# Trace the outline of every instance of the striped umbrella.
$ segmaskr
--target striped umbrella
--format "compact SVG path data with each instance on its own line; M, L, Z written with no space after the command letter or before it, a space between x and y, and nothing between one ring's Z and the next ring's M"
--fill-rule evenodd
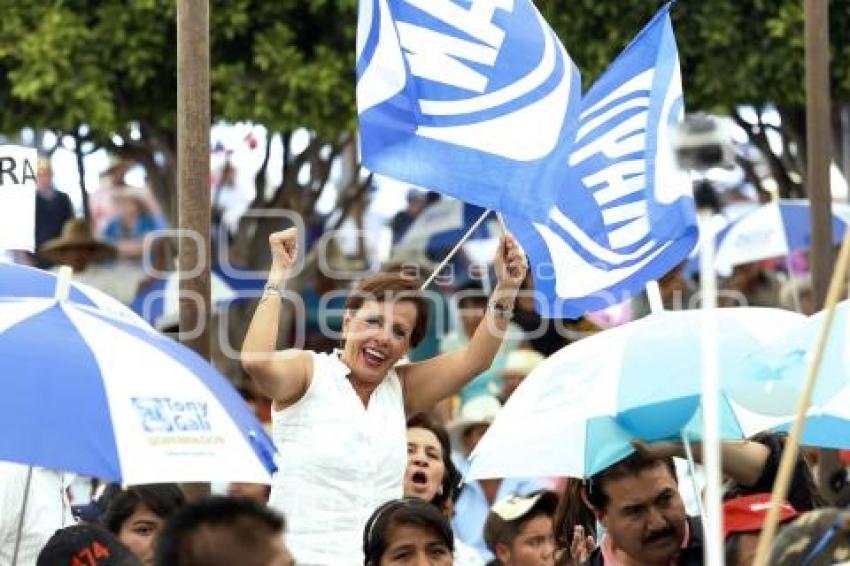
M268 483L274 467L272 442L232 385L201 357L173 340L94 307L70 300L30 298L16 299L0 298L0 429L8 432L0 446L0 459L131 484L162 482L223 482L236 481Z
M0 298L53 298L56 291L59 279L55 273L28 266L0 261ZM93 287L84 284L71 281L68 292L67 300L76 304L95 308L120 318L126 322L148 328L148 324L125 305L107 294Z

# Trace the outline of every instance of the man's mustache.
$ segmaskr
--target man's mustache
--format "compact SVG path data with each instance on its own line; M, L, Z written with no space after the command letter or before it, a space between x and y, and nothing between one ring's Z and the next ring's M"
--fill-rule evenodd
M650 544L660 540L676 536L676 532L672 527L668 527L668 528L658 531L651 533L645 537L644 536L643 542L646 544Z

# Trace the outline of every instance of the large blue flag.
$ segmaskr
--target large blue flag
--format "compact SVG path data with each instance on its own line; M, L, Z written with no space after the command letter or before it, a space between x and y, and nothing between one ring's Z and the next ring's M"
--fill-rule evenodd
M582 98L580 124L570 156L571 175L545 222L530 222L519 215L509 215L505 218L530 257L541 314L548 317L575 317L622 301L640 292L648 281L659 278L686 258L698 239L695 207L688 175L678 169L674 158L673 137L684 112L678 54L669 14L670 4L664 6Z
M357 96L363 164L371 171L425 187L482 207L523 213L531 219L544 220L555 199L556 192L567 183L567 160L577 124L581 90L579 73L559 40L530 0L360 0L357 40Z

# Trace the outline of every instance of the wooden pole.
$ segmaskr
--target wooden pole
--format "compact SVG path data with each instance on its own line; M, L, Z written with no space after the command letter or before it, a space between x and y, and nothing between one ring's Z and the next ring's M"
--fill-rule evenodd
M823 308L835 256L833 240L831 213L830 168L832 157L832 132L830 120L829 32L829 0L804 0L805 34L805 88L806 92L807 188L810 201L810 214L812 226L811 265L814 297L817 309Z
M771 498L771 503L759 541L755 562L755 566L766 566L778 522L781 503L786 499L789 485L795 467L800 439L804 430L805 418L810 406L812 396L831 329L837 305L842 296L845 281L850 270L850 230L845 235L836 268L830 281L823 324L801 397L799 401L795 418L783 451Z
M178 264L180 273L193 276L180 279L180 340L206 359L210 358L209 330L210 324L210 172L210 126L211 120L209 74L209 0L177 0L177 40L178 74L177 78L178 190L178 222L180 230L192 237L182 236L179 241L179 253ZM192 328L200 331L186 335Z
M179 324L181 341L206 359L210 359L209 331L211 322L210 255L210 128L211 120L209 70L210 62L209 35L209 0L177 0L177 107L178 167L178 225L184 235L179 238L178 269L181 275L192 275L180 281L180 305ZM210 495L210 485L202 483L180 484L189 501L200 500Z

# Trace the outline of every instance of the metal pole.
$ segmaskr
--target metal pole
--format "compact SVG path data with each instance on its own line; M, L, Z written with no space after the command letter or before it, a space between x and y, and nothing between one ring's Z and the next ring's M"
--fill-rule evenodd
M180 341L206 359L210 360L210 346L209 331L211 325L210 242L211 206L210 199L210 128L211 122L209 73L210 61L209 36L209 0L177 0L177 105L178 169L178 225L183 234L179 239L178 273L187 277L180 280L180 310L179 317ZM202 483L186 483L180 485L190 502L209 497L210 485Z
M841 114L842 164L841 170L844 178L848 185L848 192L847 199L850 200L850 104L845 104L842 109Z
M824 305L835 256L832 231L831 211L830 168L832 156L832 133L830 119L829 36L829 0L804 0L806 120L807 152L807 189L810 201L810 214L812 226L811 263L815 307L820 310Z
M457 253L477 229L487 218L492 211L491 209L486 209L475 223L470 228L467 232L434 270L431 274L421 286L421 290L426 290L442 270L451 260Z
M210 61L209 38L209 0L177 0L177 52L178 62L177 95L178 173L178 222L180 230L192 237L182 236L179 240L178 268L181 275L193 275L180 280L180 319L181 341L206 359L210 358L209 330L210 324L210 179L210 126L211 120L209 70Z
M705 226L708 231L705 245L700 249L700 272L701 300L704 316L702 320L701 338L702 388L701 406L703 417L703 461L706 481L703 523L705 540L704 549L704 565L709 566L723 566L722 468L720 436L720 410L719 387L718 348L717 336L718 322L716 317L717 295L717 283L713 242L715 237L710 221L711 210L700 210L703 220L700 225Z

